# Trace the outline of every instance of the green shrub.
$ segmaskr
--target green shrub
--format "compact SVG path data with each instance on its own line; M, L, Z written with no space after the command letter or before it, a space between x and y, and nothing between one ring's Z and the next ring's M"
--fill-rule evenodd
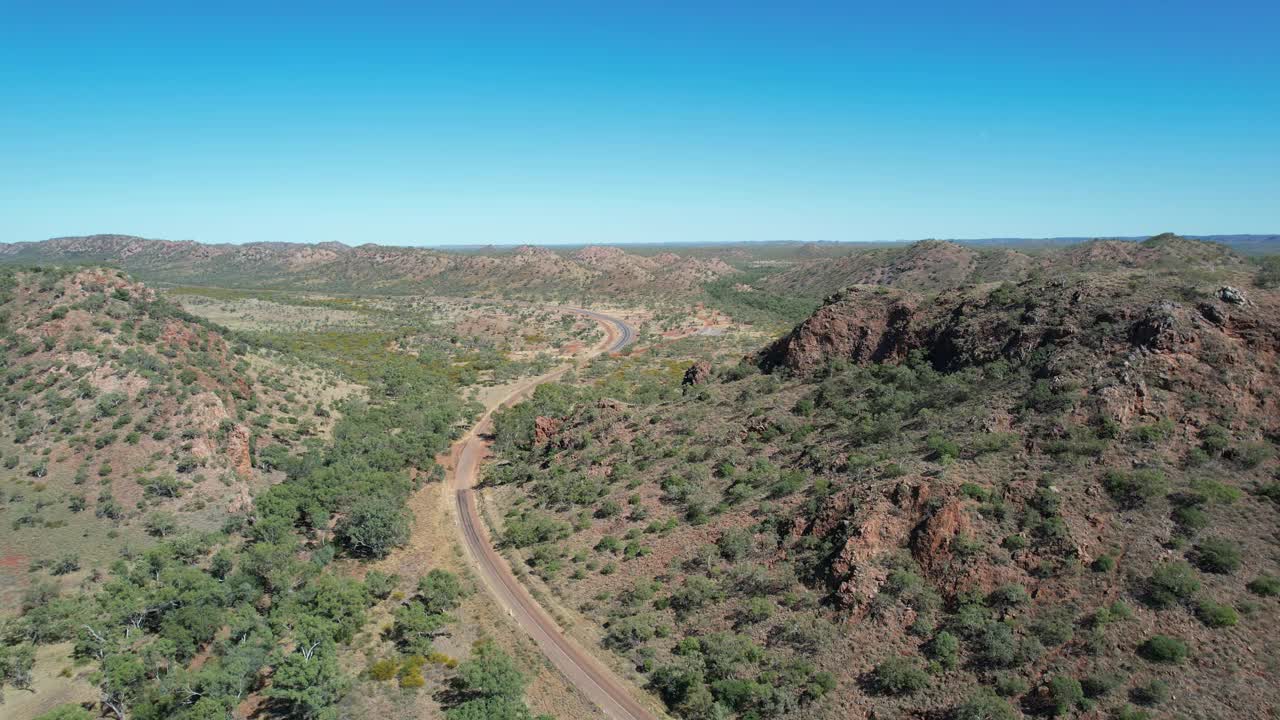
M1024 549L1030 544L1027 538L1019 534L1012 534L1005 537L1001 543L1004 548L1011 551L1016 551Z
M1196 615L1207 627L1218 628L1234 626L1238 623L1239 619L1237 611L1229 605L1220 604L1204 597L1197 604Z
M713 581L703 576L693 575L687 577L681 587L671 594L670 601L670 606L679 613L687 613L697 609L709 603L720 599L723 595Z
M1155 469L1141 469L1128 472L1123 472L1115 470L1109 471L1104 475L1103 486L1117 504L1123 509L1134 509L1142 507L1151 499L1164 493L1166 485L1164 474Z
M433 569L423 578L419 581L418 590L420 599L428 613L444 613L456 608L465 592L458 577L452 573L441 569Z
M1069 713L1084 701L1084 693L1080 682L1071 676L1059 675L1052 678L1047 685L1045 699L1045 712L1051 716L1061 716Z
M1113 555L1105 553L1098 556L1090 565L1092 571L1100 573L1110 572L1114 569L1116 562Z
M988 604L997 609L1007 609L1023 605L1030 601L1030 596L1027 590L1022 585L1015 583L1010 583L1001 586L992 591L987 598Z
M892 658L877 665L873 671L872 678L873 686L878 692L888 695L908 695L919 691L929 686L929 676L914 662L905 658Z
M1259 496L1268 499L1280 507L1280 481L1273 481L1268 483L1257 486L1253 492ZM6 467L8 467L7 460Z
M1225 454L1239 467L1246 470L1255 468L1271 457L1271 448L1263 443L1250 443L1241 447L1230 450Z
M1021 643L1011 627L1007 623L991 621L987 624L976 639L975 646L975 654L982 665L992 668L1012 667L1026 658L1026 650L1035 650L1036 648ZM1039 644L1033 640L1034 646Z
M1152 706L1160 704L1168 700L1170 693L1170 689L1166 681L1155 679L1147 683L1135 687L1131 692L1131 699L1141 705Z
M752 535L748 530L735 528L728 530L718 539L716 544L721 556L731 563L740 561L750 552L752 543Z
M1196 544L1193 555L1197 567L1204 571L1219 574L1230 574L1238 570L1241 564L1241 551L1238 543L1222 538L1207 538Z
M759 623L768 619L772 616L773 610L773 603L769 599L762 597L755 597L748 600L741 613L743 621L749 623Z
M1125 677L1119 673L1113 672L1100 671L1085 677L1080 683L1086 697L1093 699L1104 697L1125 682Z
M1192 491L1203 498L1205 502L1222 505L1231 505L1243 497L1243 492L1239 489L1216 480L1205 478L1195 479L1191 484Z
M617 555L622 550L623 544L618 538L610 535L606 535L601 538L594 547L594 550L598 552L610 552Z
M81 567L79 555L75 553L66 553L50 566L50 571L52 575L59 576L69 574L78 571Z
M933 639L928 648L929 657L940 665L943 669L950 670L959 667L959 641L956 636L946 631L940 631Z
M1001 696L1006 697L1016 697L1027 693L1030 689L1030 685L1027 680L1018 675L1009 673L999 675L995 678L994 687L995 691Z
M1171 514L1172 519L1178 527L1179 532L1183 535L1190 536L1209 525L1209 515L1199 504L1178 505Z
M937 460L944 462L951 460L959 456L960 452L959 445L954 441L949 439L938 433L933 433L926 440L926 446Z
M1051 647L1063 645L1071 640L1074 635L1074 617L1068 608L1054 608L1044 612L1031 624L1031 632L1047 646Z
M1205 452L1211 455L1216 455L1220 454L1228 448L1230 444L1230 435L1226 428L1217 424L1210 424L1201 429L1198 436L1201 440L1201 449Z
M1131 431L1131 437L1137 441L1147 443L1154 443L1166 438L1175 430L1174 425L1169 419L1162 419L1154 423L1136 426Z
M373 663L368 670L368 676L375 681L384 682L396 677L399 669L399 665L395 660L387 659L382 659Z
M806 482L806 477L802 472L792 470L782 473L779 478L770 489L769 496L775 499L785 497L794 493L803 488Z
M1194 571L1187 563L1179 561L1164 562L1156 568L1146 582L1145 599L1148 604L1159 609L1171 608L1182 602L1190 600L1193 595L1200 590L1201 584Z
M397 575L389 574L376 570L370 570L365 574L364 583L369 593L375 598L383 600L390 596L399 580Z
M1248 589L1255 594L1264 597L1271 597L1280 596L1280 577L1264 574L1262 574L1247 584Z
M1018 720L1022 715L1007 702L993 691L984 688L972 695L960 705L956 707L952 715L953 720Z
M1179 639L1163 635L1155 635L1150 638L1140 645L1138 649L1139 655L1148 661L1169 664L1181 663L1188 655L1189 651L1187 645Z
M374 495L357 500L350 508L346 516L340 521L335 529L335 536L353 555L375 558L385 557L395 547L404 545L408 541L411 519L408 511L395 497Z

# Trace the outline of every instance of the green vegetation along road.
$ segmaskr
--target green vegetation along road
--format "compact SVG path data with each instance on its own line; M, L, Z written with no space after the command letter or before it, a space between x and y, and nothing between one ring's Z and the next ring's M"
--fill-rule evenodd
M480 519L473 490L478 467L488 453L492 411L522 400L539 385L557 379L574 366L566 365L551 372L516 385L504 396L489 403L485 413L472 430L455 445L450 487L455 493L457 514L463 543L490 592L523 629L532 637L549 660L578 690L608 716L617 720L654 720L658 717L637 699L638 692L565 634L515 577L506 561L496 552ZM607 337L591 351L590 355L621 350L635 340L635 330L623 320L601 313L574 308L564 308L600 322L607 330Z

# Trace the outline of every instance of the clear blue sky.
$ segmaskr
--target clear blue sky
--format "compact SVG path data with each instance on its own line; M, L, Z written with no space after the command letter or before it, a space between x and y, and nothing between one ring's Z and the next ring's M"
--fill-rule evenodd
M873 239L1280 231L1280 3L1195 2L823 3L679 3L597 0L581 3L292 3L82 2L0 0L0 242L107 231L221 243L273 240L400 244Z

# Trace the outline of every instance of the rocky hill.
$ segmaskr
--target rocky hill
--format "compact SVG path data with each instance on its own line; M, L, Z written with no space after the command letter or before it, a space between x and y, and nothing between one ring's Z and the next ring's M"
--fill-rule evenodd
M0 397L0 443L4 528L0 533L0 553L5 559L0 589L7 593L22 586L28 564L60 561L53 549L66 556L82 551L84 564L146 534L159 538L181 529L217 529L229 513L248 508L253 492L276 479L280 457L326 436L336 416L329 409L345 387L326 373L280 362L229 341L221 331L177 310L153 291L116 270L88 269L76 271L9 271L2 274L3 357L5 381Z
M762 279L761 289L821 297L852 285L880 285L918 292L938 292L968 284L1015 281L1046 274L1112 272L1121 269L1184 271L1192 268L1207 272L1244 271L1249 266L1245 259L1223 245L1184 238L1166 233L1139 242L1124 240L1095 240L1023 251L1014 247L970 246L948 241L927 240L903 246L856 251L843 257L801 260L793 267Z
M979 250L944 241L923 241L902 247L880 248L854 253L845 257L816 259L801 262L795 267L768 278L763 285L769 289L809 295L823 295L850 285L884 285L916 290L935 290L971 282L983 282L1024 277L1035 264L1032 258L1016 251L1001 249Z
M593 246L568 255L526 245L510 250L464 253L368 244L352 247L333 242L318 244L265 243L210 245L190 241L178 242L114 235L96 235L0 245L0 260L24 263L113 263L144 280L230 287L375 292L417 292L433 294L527 297L570 297L588 292L598 297L696 293L703 283L736 272L719 258L684 257L671 253L648 256L632 255L618 248Z
M1280 293L1254 286L1252 271L1215 247L1164 238L1128 246L1134 266L919 293L897 287L857 287L838 294L785 337L736 367L691 367L682 399L628 405L603 396L590 386L543 392L498 419L498 438L506 463L491 473L494 501L507 506L501 537L559 607L598 630L602 645L639 669L677 717L920 718L1117 717L1265 717L1280 701L1273 674L1280 616L1280 483L1276 452L1280 437Z

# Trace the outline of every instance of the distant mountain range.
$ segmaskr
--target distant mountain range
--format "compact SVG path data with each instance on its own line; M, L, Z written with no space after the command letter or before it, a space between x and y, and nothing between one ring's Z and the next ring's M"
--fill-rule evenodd
M699 293L706 283L753 269L774 274L764 284L770 290L820 297L850 284L886 284L923 290L957 283L1019 279L1036 268L1087 270L1107 266L1136 267L1165 262L1243 263L1241 256L1280 253L1280 235L1235 235L1130 237L1101 240L1080 237L929 240L910 243L778 242L689 245L565 246L490 246L447 249L327 242L314 244L271 242L236 245L150 239L127 235L104 234L0 245L0 262L28 264L111 264L151 283L338 292L346 291L523 297L688 297Z
M1224 234L1220 235L1184 235L1185 238L1219 243L1245 254L1267 254L1280 252L1280 234ZM1102 239L1138 242L1145 240L1151 236L1127 236L1102 238L1080 237L1028 238L1003 238L951 239L956 243L970 245L984 245L1030 247L1042 246L1046 247L1077 244L1097 239Z
M698 290L704 283L736 271L719 258L694 258L667 252L641 256L614 247L590 246L566 253L528 245L477 254L368 244L353 247L334 242L307 244L275 242L243 244L204 244L193 241L171 241L112 234L58 238L32 243L0 244L0 263L116 264L136 277L154 283L209 285L265 289L280 288L323 291L432 292L444 294L468 294L571 297L581 292L601 296L649 292L686 292Z

